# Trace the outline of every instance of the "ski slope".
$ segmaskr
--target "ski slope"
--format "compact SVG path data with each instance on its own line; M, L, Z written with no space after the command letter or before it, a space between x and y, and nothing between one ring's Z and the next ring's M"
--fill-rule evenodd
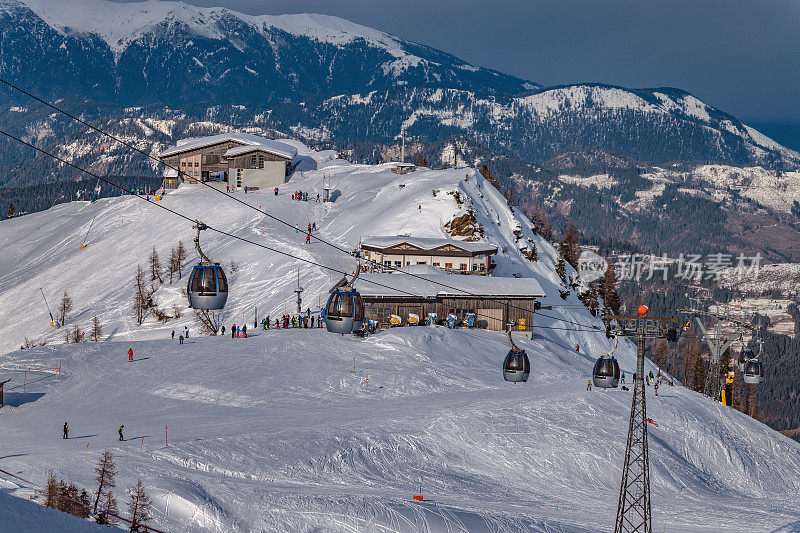
M536 315L536 339L515 334L515 341L531 355L532 377L527 384L504 383L500 367L509 344L502 333L423 327L392 329L364 339L335 336L321 330L263 330L244 340L202 335L185 304L184 281L159 286L155 297L165 310L179 305L183 317L161 325L149 317L141 327L132 319L133 273L154 245L163 259L180 238L189 249L189 266L194 260L191 224L131 196L88 203L75 202L0 223L0 342L3 367L61 366L63 375L5 395L10 405L0 410L0 468L43 484L49 470L89 489L97 456L106 448L114 453L120 473L116 494L123 501L123 489L141 476L155 503L154 526L171 531L609 531L614 521L631 398L629 391L585 391L593 360L612 347L601 326L571 293L565 302L558 295L554 248L530 232L529 223L472 169L418 171L401 177L390 172L391 165L351 165L301 147L308 160L276 197L269 190L235 196L288 221L287 227L204 188L186 186L163 198L163 204L217 228L317 263L312 265L207 230L202 238L205 253L225 265L236 261L224 323L253 323L254 317L292 312L299 269L305 307L315 309L337 277L325 267L353 270L354 260L317 240L308 246L292 226L316 222L322 236L350 250L366 235L445 236L444 224L472 208L487 240L499 246L497 275L535 278L546 291L554 319ZM649 429L654 528L668 531L792 531L800 528L800 445L745 416L679 386L663 386L657 399L648 389L648 414L658 425ZM75 307L67 323L88 328L94 315L102 322L105 342L63 345L63 329L51 328L40 287L54 309L63 290L70 293ZM323 181L332 183L334 203L292 202L293 190L319 191ZM529 262L519 252L515 229L538 246L539 262ZM616 353L628 375L635 365L633 346L624 342ZM193 333L182 347L168 335L187 325ZM3 490L25 498L31 491L6 480ZM25 336L48 345L19 351ZM0 370L1 379L22 380L19 372ZM64 442L59 434L68 420L73 438ZM115 429L124 423L127 441L118 443ZM86 248L78 250L94 217ZM127 347L133 347L136 361L127 362ZM459 190L462 206L448 192ZM421 489L425 502L411 501Z

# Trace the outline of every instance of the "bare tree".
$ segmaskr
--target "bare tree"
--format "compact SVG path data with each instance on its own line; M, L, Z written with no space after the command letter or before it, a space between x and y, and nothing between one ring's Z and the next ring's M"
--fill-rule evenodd
M140 532L139 526L145 524L151 519L150 508L152 503L150 499L146 494L142 480L139 478L136 485L129 487L129 498L127 503L128 511L131 517L130 519L132 523L130 531Z
M85 337L85 333L80 328L76 323L70 333L71 338L71 342L75 343L84 342Z
M95 342L99 341L102 334L102 328L99 320L96 315L93 319L91 334L91 340Z
M211 334L216 335L220 328L221 322L221 316L217 311L209 310L194 309L196 318L203 328L208 330Z
M169 283L172 284L174 275L180 272L180 263L177 257L177 250L173 247L170 252L167 265L167 269L169 276Z
M63 326L68 315L72 309L73 305L72 301L67 292L65 290L58 308L59 320L60 326Z
M155 281L157 278L160 283L164 283L161 277L161 266L159 256L154 245L153 247L148 260L151 276L151 281Z
M117 473L115 464L112 453L106 449L101 456L95 469L96 476L95 479L98 483L98 487L94 504L94 513L96 513L98 504L106 491L109 495L111 489L116 486L115 477Z
M101 502L102 507L100 511L97 515L97 524L112 525L117 524L116 516L119 512L118 503L112 492L110 491L105 492Z
M182 266L186 258L186 254L187 254L186 250L182 241L179 241L178 246L176 250L176 257L178 265L177 274L178 272L178 280L182 279Z
M553 241L553 228L549 218L541 207L536 205L528 209L527 216L532 223L534 231L549 241Z
M59 485L54 474L50 471L47 481L45 493L45 506L52 508L57 508L59 495Z
M134 310L136 314L137 323L141 325L146 317L151 303L151 293L146 283L144 270L142 269L141 265L137 265L137 270L135 276L135 281Z

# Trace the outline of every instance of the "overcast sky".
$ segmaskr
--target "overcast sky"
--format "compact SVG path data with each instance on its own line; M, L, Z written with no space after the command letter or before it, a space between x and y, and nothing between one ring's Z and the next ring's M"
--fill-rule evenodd
M197 6L223 6L250 14L314 12L332 14L443 50L476 65L489 67L546 85L590 81L634 87L674 86L690 91L706 101L748 122L800 122L800 0L352 0L187 0Z

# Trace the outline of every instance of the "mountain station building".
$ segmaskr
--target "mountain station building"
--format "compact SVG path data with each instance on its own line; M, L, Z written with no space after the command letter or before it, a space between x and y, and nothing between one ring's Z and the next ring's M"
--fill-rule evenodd
M361 274L355 281L355 288L360 294L364 303L365 317L377 322L379 328L388 327L391 315L399 316L404 324L409 322L410 315L414 314L423 321L428 319L431 312L438 316L437 323L447 323L448 315L455 315L457 320L466 322L469 314L474 314L474 327L502 332L507 324L512 324L512 329L528 331L532 328L536 301L545 297L545 293L537 279L487 276L468 276L450 275L438 268L428 265L410 265L390 274Z
M163 185L165 189L176 188L181 183L211 182L222 188L228 187L232 190L270 188L284 184L291 176L299 162L298 149L289 144L254 135L242 133L228 133L217 135L179 140L175 145L168 148L159 155L160 161L165 164L163 179Z
M448 273L479 275L488 275L493 272L494 264L491 259L498 251L496 246L486 243L449 239L394 236L367 237L361 244L362 256L383 266L383 270L390 272L399 268L411 265L430 265L439 268Z

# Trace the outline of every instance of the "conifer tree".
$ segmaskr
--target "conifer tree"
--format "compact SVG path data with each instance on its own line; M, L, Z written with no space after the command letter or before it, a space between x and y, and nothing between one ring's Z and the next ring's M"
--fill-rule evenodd
M110 494L110 490L116 486L115 477L117 473L115 464L112 453L106 449L101 456L95 469L96 479L98 484L98 488L96 492L96 498L94 504L94 513L97 513L97 507L100 500L106 492Z
M115 515L119 515L118 503L112 492L109 490L105 492L103 497L100 502L101 508L100 512L97 515L97 524L113 525L118 523Z
M91 337L90 337L92 341L97 342L99 341L102 334L102 328L99 320L97 316L94 316L92 324Z
M73 304L71 299L66 291L64 291L58 310L60 326L64 326L67 318L71 310L72 310Z
M159 256L154 245L148 259L151 277L151 281L155 281L157 278L160 283L164 283L161 277L161 268Z
M605 306L613 312L613 314L619 314L620 308L620 299L616 289L616 281L615 272L612 264L609 263L600 284L600 294L602 295Z
M577 268L580 251L580 246L577 228L574 222L570 221L561 243L560 252L564 258L573 268Z
M177 267L178 279L180 280L182 277L182 266L186 259L186 250L182 241L179 241L178 246L176 250Z
M139 478L136 485L129 487L129 498L127 502L128 511L130 515L131 525L130 531L135 532L141 531L139 526L146 524L151 519L150 508L152 504L151 500L146 494L142 480Z
M45 495L45 506L52 508L57 508L58 504L59 494L59 485L55 475L51 472L48 477L46 486Z
M14 207L13 201L11 201L9 206L7 214L5 218L10 219L14 217L16 212L15 205Z

